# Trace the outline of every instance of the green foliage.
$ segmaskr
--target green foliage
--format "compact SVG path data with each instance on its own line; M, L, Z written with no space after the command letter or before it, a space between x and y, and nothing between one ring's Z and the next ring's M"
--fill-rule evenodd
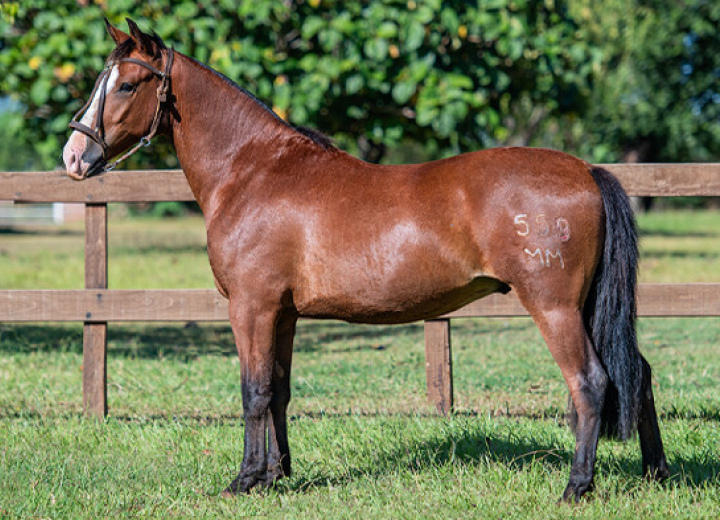
M429 158L498 144L543 145L567 150L594 161L625 160L625 152L635 152L640 160L671 161L711 160L720 153L720 94L716 89L720 58L720 3L699 0L682 3L653 0L557 0L488 0L476 3L432 0L384 0L339 2L334 0L175 2L60 0L31 0L27 2L4 2L0 11L0 90L20 102L26 114L16 133L31 143L42 167L53 167L68 132L66 124L88 95L112 43L104 32L103 15L123 29L125 15L134 18L144 30L154 30L178 50L209 64L255 94L292 124L314 126L328 133L350 150L357 150L356 141L392 149L401 143L419 143ZM173 167L177 164L168 146L156 146L132 158L129 167Z
M166 201L164 202L159 202L153 205L151 213L153 217L178 217L183 215L186 211L185 205L181 202L175 201Z
M720 67L720 3L697 0L682 2L667 2L660 0L571 0L570 5L588 31L591 45L602 53L603 59L597 73L581 134L591 137L589 145L604 144L607 153L595 158L603 161L634 160L642 162L669 162L712 161L720 155L720 93L718 86Z
M67 134L67 122L89 94L112 44L104 29L103 16L123 28L125 15L133 18L144 30L154 30L176 49L209 64L262 99L294 124L316 126L347 144L361 138L391 146L405 139L420 142L443 154L506 142L515 123L513 107L520 99L544 105L547 116L577 108L594 60L562 1L494 0L473 5L465 2L375 0L345 2L313 0L290 2L259 0L204 2L179 1L164 3L127 0L112 2L64 0L32 0L18 5L15 13L0 20L0 89L18 99L27 109L25 125L44 157L55 158ZM153 164L167 165L156 155Z
M0 110L0 170L25 171L39 170L52 167L42 160L42 156L37 153L29 143L28 133L24 126L23 116L10 108L6 111Z

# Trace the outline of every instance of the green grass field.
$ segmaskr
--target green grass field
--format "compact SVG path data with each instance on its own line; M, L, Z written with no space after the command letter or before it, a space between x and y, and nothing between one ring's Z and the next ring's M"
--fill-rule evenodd
M295 474L273 490L231 500L217 496L241 467L243 428L238 361L227 325L186 326L182 324L110 325L108 360L109 418L102 424L81 418L82 330L77 324L0 324L0 518L159 517L386 518L718 518L720 512L720 319L640 319L640 346L655 370L656 401L673 478L661 486L642 481L638 444L600 440L595 491L577 506L557 504L568 478L574 440L563 419L567 392L559 372L531 320L520 318L453 321L453 363L457 415L439 419L425 401L423 326L376 327L330 322L301 322L296 340L289 431ZM200 218L159 221L110 219L110 288L212 287ZM720 214L715 212L672 212L642 216L642 281L720 281ZM81 288L83 281L82 226L0 233L0 288Z

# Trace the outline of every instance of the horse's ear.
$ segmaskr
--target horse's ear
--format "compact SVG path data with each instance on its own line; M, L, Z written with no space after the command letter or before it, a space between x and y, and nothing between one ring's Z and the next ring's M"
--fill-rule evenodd
M126 18L130 32L130 36L134 41L138 48L146 54L151 56L155 54L154 44L151 38L140 30L136 23L129 18Z
M118 29L111 25L109 21L105 18L105 22L107 31L113 40L116 45L118 45L129 38L131 37L128 34Z

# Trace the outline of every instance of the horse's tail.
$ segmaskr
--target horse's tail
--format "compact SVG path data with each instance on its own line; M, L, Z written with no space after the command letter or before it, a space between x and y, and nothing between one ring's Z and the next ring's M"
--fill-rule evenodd
M601 420L601 430L604 435L626 439L635 433L638 421L642 372L642 359L638 349L635 326L637 313L636 298L638 251L638 233L630 200L618 180L607 170L592 166L591 173L601 192L605 216L605 236L602 257L596 271L584 310L584 321L599 358L609 377Z

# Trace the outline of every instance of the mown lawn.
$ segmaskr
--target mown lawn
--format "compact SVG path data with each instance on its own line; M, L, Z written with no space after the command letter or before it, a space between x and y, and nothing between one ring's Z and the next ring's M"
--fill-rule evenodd
M527 319L482 319L453 321L453 353L457 415L438 419L426 403L422 325L374 327L331 322L302 322L296 339L289 430L295 474L272 491L228 500L217 495L238 472L243 452L239 368L229 328L223 324L192 326L182 324L114 325L110 327L108 374L110 416L102 425L81 417L82 334L80 325L0 324L0 517L196 517L254 516L279 518L531 518L717 518L720 504L720 319L640 319L640 346L655 369L655 393L673 479L661 486L642 482L638 444L600 441L596 491L576 507L556 504L567 481L574 440L564 423L565 384L533 324ZM110 288L212 287L212 279L205 255L203 224L199 219L151 221L110 219ZM642 281L720 281L720 213L677 213L643 215ZM82 229L71 226L46 232L0 233L0 288L58 288L82 286Z

